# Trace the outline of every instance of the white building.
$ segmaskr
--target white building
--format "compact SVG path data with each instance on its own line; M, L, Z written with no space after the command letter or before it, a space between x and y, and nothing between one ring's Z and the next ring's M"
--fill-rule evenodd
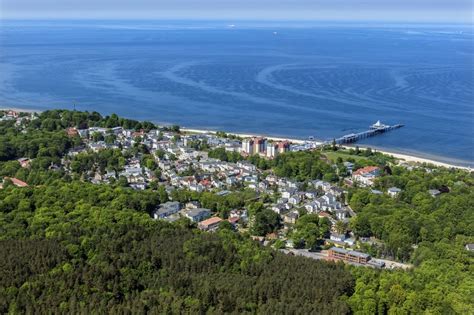
M252 155L254 152L254 143L253 139L244 139L242 142L242 153L247 153L245 154Z
M402 190L396 187L392 187L387 190L388 195L390 195L392 197L396 197L401 191Z
M278 144L273 142L272 143L268 143L267 148L266 155L268 158L272 158L276 156L278 153Z
M373 166L368 166L363 168L359 169L352 174L352 179L357 182L363 186L372 186L374 183L375 178L379 176L380 172L380 168Z

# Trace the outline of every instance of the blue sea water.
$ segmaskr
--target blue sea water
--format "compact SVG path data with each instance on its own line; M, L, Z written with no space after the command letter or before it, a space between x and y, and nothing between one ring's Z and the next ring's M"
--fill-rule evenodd
M401 123L406 127L363 141L364 145L430 157L443 161L474 166L474 77L474 35L470 25L375 25L256 22L198 21L2 21L0 25L0 107L18 107L39 109L62 108L99 111L105 114L114 112L123 116L191 127L301 138L329 139L365 129L377 120L390 124Z

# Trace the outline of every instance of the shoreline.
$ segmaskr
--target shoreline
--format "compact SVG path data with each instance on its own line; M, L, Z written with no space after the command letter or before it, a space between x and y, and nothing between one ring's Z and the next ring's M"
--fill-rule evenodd
M287 141L298 144L303 144L307 142L306 140L297 139L293 138L289 138L270 136L265 135L261 134L256 134L242 133L230 132L222 131L229 135L231 135L243 138L262 137L274 141ZM183 127L179 129L184 132L190 133L203 134L216 134L218 131L203 129L189 128ZM320 145L322 142L314 140L315 141L310 141Z
M434 165L438 167L455 168L464 170L471 171L470 167L448 163L439 161L429 158L424 157L420 157L413 155L402 153L393 152L389 150L370 147L373 151L388 155L400 160L403 160L408 163L425 163ZM280 137L268 136L261 134L255 134L232 132L225 132L226 134L244 138L260 137L264 137L270 140L277 141L288 141L292 143L299 144L303 144L309 141L317 144L318 145L322 144L322 141L314 140L304 140L293 138L286 138ZM218 131L211 130L191 128L183 127L179 129L184 132L192 133L207 134L216 134ZM340 147L342 147L345 149L354 149L355 147L344 145ZM367 146L359 146L360 149L363 150L370 148Z
M408 163L412 162L417 163L423 163L432 164L439 167L454 168L470 171L472 170L470 167L452 164L444 162L438 161L428 158L420 157L412 155L387 151L383 148L382 150L371 147L374 152L378 152L383 154L392 156L397 159L402 160ZM360 149L366 149L369 147L360 147ZM347 148L354 148L352 147L344 147Z
M402 160L408 163L425 163L434 165L439 167L454 168L468 171L472 171L471 167L454 164L435 160L436 159L400 152L394 152L389 150L370 147L373 151L392 156L397 159ZM322 141L316 140L305 140L288 137L279 137L259 134L232 132L222 131L228 134L243 138L260 137L264 137L273 141L288 141L297 144L303 144L310 141L318 145L322 143ZM219 131L214 130L197 128L191 128L180 126L180 130L188 133L211 134L215 134ZM45 110L27 108L11 107L0 106L0 110L12 110L20 112L35 113L39 113ZM363 150L370 148L367 146L359 146L359 148ZM343 148L348 149L354 148L355 147L344 145Z

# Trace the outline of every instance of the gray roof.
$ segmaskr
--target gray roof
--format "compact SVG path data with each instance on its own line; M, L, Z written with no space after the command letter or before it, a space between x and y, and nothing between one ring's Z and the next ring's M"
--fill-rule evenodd
M178 207L180 206L180 203L176 201L170 201L166 202L160 205L160 208Z
M167 202L160 205L158 210L155 211L156 214L163 214L171 212L175 212L179 211L180 207L180 203L175 201L176 202Z
M363 258L368 258L371 256L367 254L355 251L349 251L345 249L336 247L332 247L330 250L343 254L349 254L349 255L358 257Z
M369 261L369 265L370 264L377 267L381 268L386 264L382 261L372 259Z
M299 217L299 214L294 212L291 212L286 215L286 216L290 218L295 218L295 219Z
M341 253L342 254L346 254L348 251L342 248L336 247L332 247L329 249L335 252Z
M356 256L362 258L368 258L371 256L365 253L363 253L356 251L349 251L348 253L353 256Z
M196 209L191 209L187 211L186 210L186 215L190 217L194 217L205 214L209 214L212 212L208 209L202 208L194 208Z

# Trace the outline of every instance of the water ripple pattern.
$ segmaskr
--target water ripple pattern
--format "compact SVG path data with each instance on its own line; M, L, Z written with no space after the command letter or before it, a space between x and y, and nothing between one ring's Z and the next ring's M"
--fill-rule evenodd
M40 108L73 108L113 112L133 118L181 124L186 126L304 138L311 136L321 139L329 139L354 131L366 129L368 125L379 119L387 123L403 123L406 127L379 137L368 139L363 144L405 152L419 152L439 159L472 166L474 162L473 128L474 124L473 31L469 26L428 26L364 27L358 26L332 27L321 25L293 27L289 24L278 27L274 24L244 25L228 28L226 23L204 21L189 23L170 21L164 23L124 21L67 22L4 21L0 35L0 106Z

